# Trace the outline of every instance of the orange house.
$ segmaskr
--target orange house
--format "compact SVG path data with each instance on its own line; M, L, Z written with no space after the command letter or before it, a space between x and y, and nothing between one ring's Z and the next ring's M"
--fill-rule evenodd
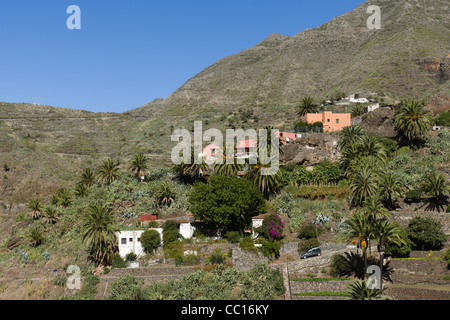
M342 113L334 114L329 111L322 112L324 113L308 114L306 116L306 123L322 122L324 131L326 132L341 131L344 127L351 126L351 113Z

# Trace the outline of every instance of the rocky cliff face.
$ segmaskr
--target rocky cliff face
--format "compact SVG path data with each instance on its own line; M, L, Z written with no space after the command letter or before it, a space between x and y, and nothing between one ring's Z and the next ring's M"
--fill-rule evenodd
M338 135L324 133L322 134L316 134L305 136L293 142L286 144L282 155L281 160L288 164L298 164L308 166L312 166L316 165L325 159L328 159L334 161L338 160L339 154L338 147L337 149Z
M446 57L441 60L437 58L431 58L419 59L415 61L421 68L429 73L431 78L438 82L439 84L443 84L447 82L450 78L450 53Z

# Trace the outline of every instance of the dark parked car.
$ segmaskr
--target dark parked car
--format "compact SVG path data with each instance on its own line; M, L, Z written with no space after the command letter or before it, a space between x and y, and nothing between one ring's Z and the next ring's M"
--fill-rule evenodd
M320 256L321 254L321 248L319 247L315 247L310 249L305 253L304 252L301 256L301 259L303 259L316 256Z

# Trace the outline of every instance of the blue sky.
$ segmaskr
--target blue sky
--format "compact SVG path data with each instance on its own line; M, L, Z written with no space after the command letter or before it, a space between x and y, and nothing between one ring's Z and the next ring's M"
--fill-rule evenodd
M356 8L364 0L289 0L127 0L0 0L0 101L33 103L35 96L40 104L94 111L123 112L140 106L156 98L165 98L198 73L221 58L239 52L255 45L272 33L277 33L292 36L308 28L315 28L337 16ZM69 30L65 24L70 15L66 11L69 5L78 5L81 10L81 30Z

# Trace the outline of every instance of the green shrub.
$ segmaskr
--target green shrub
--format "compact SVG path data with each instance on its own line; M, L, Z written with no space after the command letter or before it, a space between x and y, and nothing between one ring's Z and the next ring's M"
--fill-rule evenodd
M125 258L126 261L129 262L136 261L137 257L137 255L135 253L131 252L127 254Z
M269 240L264 239L262 242L262 247L261 245L260 249L264 256L268 257L270 260L277 259L280 257L280 251L281 245L279 241Z
M153 253L161 243L161 239L160 234L159 232L155 230L150 229L143 232L140 238L141 243L146 252L151 253Z
M225 254L224 254L220 248L217 248L214 253L210 255L207 259L207 263L210 264L221 264L225 263L226 259L227 259Z
M254 240L249 237L245 237L240 239L239 246L242 250L246 250L255 251L257 250L255 246L254 245Z
M224 237L228 242L233 243L239 243L240 239L241 239L242 235L240 232L236 231L230 231L226 233L225 233Z
M196 265L200 263L200 256L196 254L192 253L192 254L183 255L183 256L176 259L175 260L175 265L177 266L192 265Z
M442 226L439 222L434 220L430 217L414 217L409 223L406 229L408 236L412 243L412 250L438 250L442 248L447 240L445 233L442 230Z
M414 190L414 189L408 191L405 196L405 201L409 203L417 203L421 201L422 197L422 191L420 190Z
M398 244L390 242L389 241L386 245L385 254L386 256L390 256L394 258L403 258L408 257L411 251L412 244L405 229L401 228L402 231L399 233L400 238L406 242L406 245L402 244Z
M127 262L118 254L117 254L112 257L112 268L123 268L127 267Z
M310 240L308 239L316 238L321 235L324 231L324 228L321 226L308 223L309 224L304 224L299 231L298 237L301 239Z
M180 238L180 235L178 225L175 221L169 221L171 220L164 222L163 229L163 240L164 246L176 241Z
M130 275L126 275L121 277L117 280L112 283L110 291L108 296L108 300L141 300L143 296L142 291L142 286L143 282L138 280L134 276Z
M436 119L436 125L441 126L445 126L450 127L450 111L448 111L441 113Z

